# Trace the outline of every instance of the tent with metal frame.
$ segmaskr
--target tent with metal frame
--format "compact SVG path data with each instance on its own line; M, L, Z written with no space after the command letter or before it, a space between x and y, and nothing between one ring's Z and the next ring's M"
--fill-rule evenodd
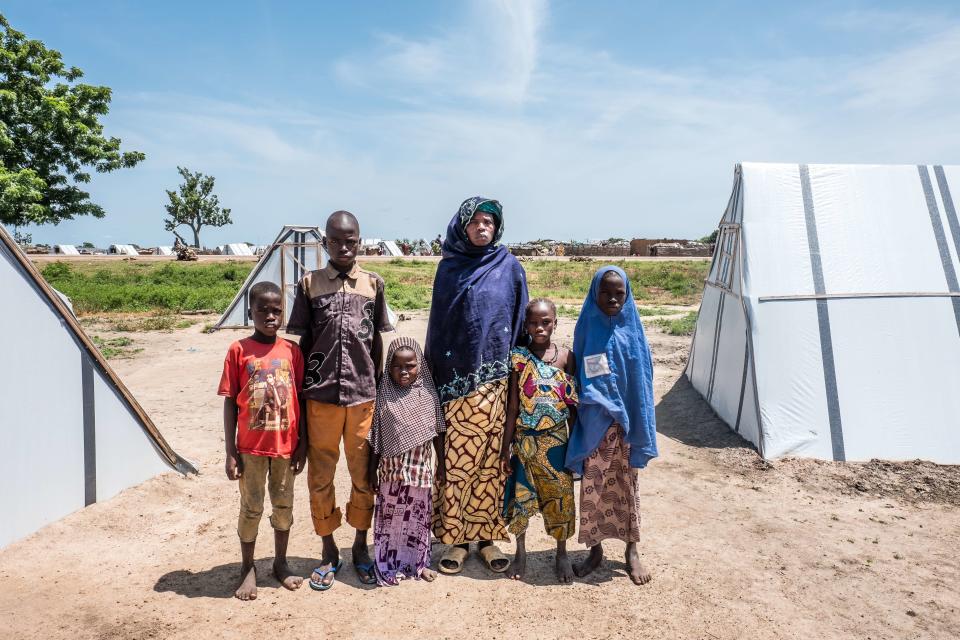
M253 325L247 314L249 303L248 294L250 287L259 282L268 281L276 283L282 289L283 323L281 328L286 327L295 297L297 284L307 272L322 268L326 263L327 255L322 245L324 234L319 226L294 226L288 225L283 227L275 240L266 250L214 328L245 328Z
M960 463L960 330L960 223L951 189L960 188L960 166L809 165L745 163L736 167L733 191L722 218L686 370L689 380L728 425L756 446L762 457L799 456L831 460L920 459L952 464Z
M0 225L0 288L12 312L0 314L0 334L7 337L4 352L6 364L0 377L0 436L8 453L6 465L8 486L0 495L0 548L82 507L109 498L169 468L182 473L197 473L193 465L176 454L88 337L61 296L46 281Z

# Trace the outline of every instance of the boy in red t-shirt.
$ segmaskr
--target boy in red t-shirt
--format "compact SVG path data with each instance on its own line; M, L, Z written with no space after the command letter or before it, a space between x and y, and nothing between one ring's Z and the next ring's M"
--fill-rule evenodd
M248 313L256 328L252 336L235 342L228 348L218 392L224 399L225 471L229 479L238 480L241 500L238 527L242 555L241 582L235 593L237 599L250 600L257 598L254 552L259 523L263 512L265 484L269 492L272 509L270 520L275 536L274 576L290 591L301 587L303 578L293 574L288 565L286 555L292 516L294 477L304 469L306 451L300 394L303 381L303 358L298 346L276 335L282 320L281 291L275 283L261 282L252 286L249 292L250 307Z

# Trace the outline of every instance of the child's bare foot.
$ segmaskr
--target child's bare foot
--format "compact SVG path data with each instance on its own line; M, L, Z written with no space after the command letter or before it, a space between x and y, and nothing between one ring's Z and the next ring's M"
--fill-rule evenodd
M516 580L522 580L525 574L527 554L524 545L518 544L514 559L509 572L511 579Z
M626 553L626 564L628 573L633 583L637 585L643 585L648 583L651 579L651 575L647 569L642 565L637 550L636 543L628 543Z
M556 562L555 568L557 577L560 584L571 584L574 576L574 571L566 551L557 551Z
M591 548L590 553L586 559L582 562L577 564L572 568L577 577L583 577L590 574L600 566L603 560L603 548L599 544Z
M255 569L252 565L244 571L243 567L241 570L241 582L234 595L237 598L244 601L255 600L257 596L256 573Z
M434 581L438 574L433 570L429 568L425 568L420 572L420 577L424 580L428 582Z
M304 579L300 576L294 575L287 564L286 560L275 559L273 565L273 573L277 580L287 589L293 591L299 589Z

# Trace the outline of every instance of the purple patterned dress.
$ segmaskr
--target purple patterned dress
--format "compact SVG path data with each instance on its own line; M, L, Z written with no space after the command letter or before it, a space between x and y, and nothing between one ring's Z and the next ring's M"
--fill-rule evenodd
M381 586L396 585L403 579L419 579L423 569L431 567L430 533L432 510L433 452L429 441L398 456L382 458L380 462L379 481L374 514L374 555L376 576Z

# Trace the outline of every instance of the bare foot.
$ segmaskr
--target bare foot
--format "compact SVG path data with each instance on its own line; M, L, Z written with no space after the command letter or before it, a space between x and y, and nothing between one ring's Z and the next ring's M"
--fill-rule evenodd
M256 574L255 569L252 565L245 574L241 571L242 580L235 592L235 597L243 601L255 600L257 596Z
M300 576L294 575L287 564L286 560L275 560L273 564L273 573L277 580L287 589L293 591L299 589L304 579Z
M574 571L569 559L565 551L562 552L558 551L556 558L556 563L555 568L558 581L561 584L571 584L574 576Z
M429 568L425 568L420 572L420 577L424 580L428 582L434 581L437 576L436 572Z
M592 547L588 556L583 562L574 565L573 570L577 577L583 577L590 574L600 566L603 560L603 550L601 545L597 545Z
M514 559L509 572L511 579L516 580L522 580L525 574L527 554L524 545L518 544Z
M628 573L633 583L637 585L643 585L648 583L651 579L651 575L648 570L644 567L640 560L635 543L629 543L626 552L626 564Z

